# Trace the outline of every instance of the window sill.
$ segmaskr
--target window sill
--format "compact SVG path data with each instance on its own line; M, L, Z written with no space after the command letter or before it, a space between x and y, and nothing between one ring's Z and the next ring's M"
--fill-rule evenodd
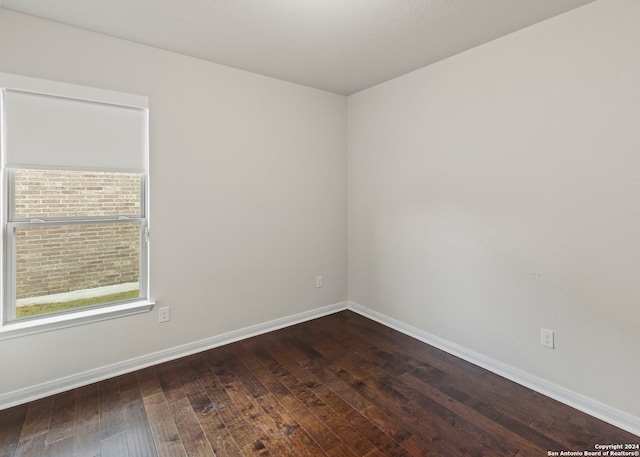
M97 308L65 314L24 321L7 323L0 327L0 340L25 336L75 326L132 315L148 312L153 308L156 302L145 300L132 302L101 308Z

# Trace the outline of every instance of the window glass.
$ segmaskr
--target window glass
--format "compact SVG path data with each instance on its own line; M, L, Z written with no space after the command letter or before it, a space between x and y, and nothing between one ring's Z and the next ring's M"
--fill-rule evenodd
M68 311L74 309L136 298L140 297L140 255L141 221L116 222L77 224L51 224L32 226L20 226L15 228L15 318L19 318Z
M141 216L142 184L142 175L137 173L90 172L82 171L15 169L14 174L14 220L31 219L62 218L61 217Z

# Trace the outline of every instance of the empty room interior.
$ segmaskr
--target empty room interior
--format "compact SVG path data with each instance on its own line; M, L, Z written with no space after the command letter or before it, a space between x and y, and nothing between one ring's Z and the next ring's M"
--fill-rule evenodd
M262 0L178 2L1 0L0 5L0 87L3 92L2 132L2 320L0 324L0 456L217 455L514 455L640 455L640 55L640 2L633 0L332 1ZM108 171L136 168L137 216L20 216L21 175L74 176L93 152L84 150L62 166L48 149L30 155L17 149L45 131L29 113L21 119L17 108L72 103L67 93L97 94L105 111L134 113L146 142L138 165L119 167L128 159L104 153ZM90 224L133 228L135 271L135 297L23 317L21 236L49 227L80 229ZM31 85L62 90L59 97L32 95ZM85 412L93 430L80 436ZM18 123L30 131L23 139L14 134Z

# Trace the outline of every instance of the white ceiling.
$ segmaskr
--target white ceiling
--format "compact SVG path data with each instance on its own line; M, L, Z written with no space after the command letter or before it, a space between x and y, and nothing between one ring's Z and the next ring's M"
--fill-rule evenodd
M592 0L1 0L0 7L106 34L265 75L342 94L348 95L588 3Z

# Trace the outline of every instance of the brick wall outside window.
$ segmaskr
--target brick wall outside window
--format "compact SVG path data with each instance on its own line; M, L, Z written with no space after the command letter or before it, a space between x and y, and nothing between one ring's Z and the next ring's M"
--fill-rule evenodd
M18 299L139 281L139 223L130 221L114 224L96 222L79 225L54 225L20 228L16 232L16 295ZM138 174L61 171L15 170L15 219L39 219L47 217L75 217L90 216L139 215L141 206L141 178Z

